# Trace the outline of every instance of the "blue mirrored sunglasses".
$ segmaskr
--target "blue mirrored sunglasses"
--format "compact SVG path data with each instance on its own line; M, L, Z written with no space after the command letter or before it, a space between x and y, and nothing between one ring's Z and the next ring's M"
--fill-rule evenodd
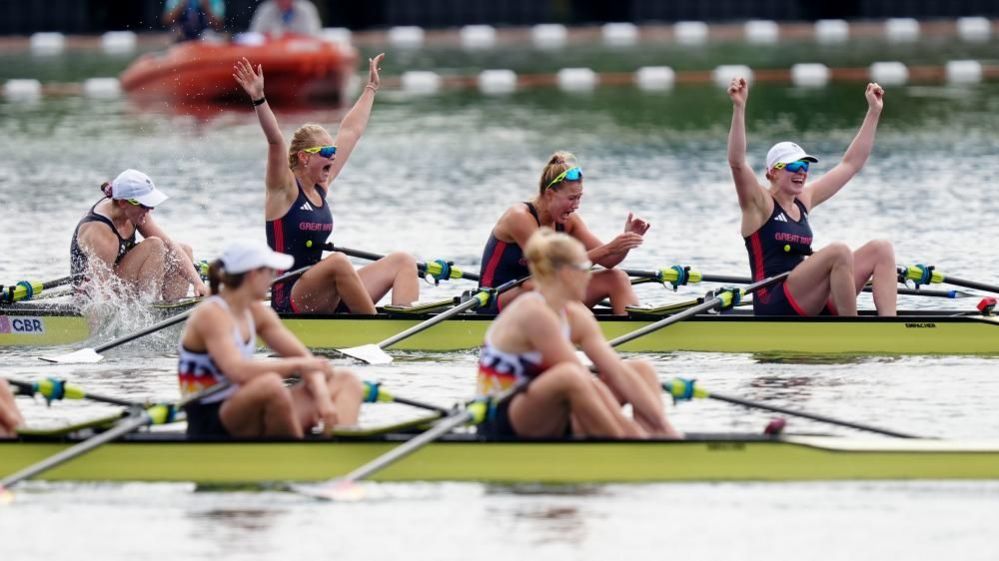
M330 145L326 146L317 146L303 149L304 152L311 154L317 154L324 158L331 159L336 153L336 146Z
M804 160L788 163L779 163L774 166L775 169L785 169L789 172L793 173L797 173L799 171L803 171L808 172L809 168L809 162Z
M550 188L554 185L564 181L578 181L582 179L583 175L582 169L577 166L566 170L557 176L546 186L546 190Z

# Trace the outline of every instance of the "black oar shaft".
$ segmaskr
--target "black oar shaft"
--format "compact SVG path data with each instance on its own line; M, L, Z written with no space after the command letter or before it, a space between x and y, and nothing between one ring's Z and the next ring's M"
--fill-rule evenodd
M944 275L944 282L955 285L995 293L999 293L999 286L980 282L953 277L949 275Z
M327 243L323 248L327 251L333 251L342 253L349 256L372 261L377 261L384 258L385 255L378 254L361 250L337 246L331 243ZM479 275L462 271L460 276L465 279L476 281L480 280ZM427 268L427 263L418 263L418 267L424 270Z
M760 409L782 414L794 416L845 427L900 438L919 438L918 436L880 428L864 424L846 421L808 412L789 409L783 407L747 400L741 398L708 392L708 398L752 408Z

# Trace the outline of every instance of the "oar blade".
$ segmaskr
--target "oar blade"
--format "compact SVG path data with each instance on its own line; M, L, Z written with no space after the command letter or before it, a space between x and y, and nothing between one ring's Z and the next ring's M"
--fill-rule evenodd
M59 355L40 356L40 360L52 363L64 364L67 363L99 363L104 357L91 348L87 348L76 351Z
M324 501L339 502L358 502L364 499L367 494L363 485L357 482L345 479L338 479L332 481L314 484L299 484L291 486L291 490L295 493L315 499Z
M380 346L373 344L360 345L361 346L338 349L336 350L342 354L354 358L369 364L390 364L394 359L384 351Z

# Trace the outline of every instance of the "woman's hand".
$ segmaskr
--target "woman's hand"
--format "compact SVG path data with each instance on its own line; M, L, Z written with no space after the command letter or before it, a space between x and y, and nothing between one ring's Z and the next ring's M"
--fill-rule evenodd
M251 100L257 100L264 97L264 78L262 70L262 65L257 65L256 71L245 57L234 65L234 72L233 77L244 90L250 96Z
M210 289L200 280L194 284L194 295L197 297L204 297L210 295Z
M638 217L634 217L633 213L629 212L624 229L625 233L631 232L643 235L647 232L651 225L646 221Z
M634 232L624 232L616 237L605 246L607 250L610 254L618 254L625 253L640 246L644 240L641 234Z
M869 109L880 113L883 108L884 89L878 83L868 83L865 93L865 97L868 103Z
M731 81L727 91L734 105L738 107L744 107L748 97L748 83L745 78L738 77L740 78L733 78Z
M369 58L369 78L367 86L370 86L376 92L380 87L380 78L379 74L380 68L380 64L384 58L384 53L380 53L373 58Z

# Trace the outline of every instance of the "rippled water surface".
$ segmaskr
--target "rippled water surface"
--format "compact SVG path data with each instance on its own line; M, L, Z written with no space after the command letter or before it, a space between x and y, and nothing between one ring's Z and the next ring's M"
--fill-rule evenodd
M637 554L690 559L880 559L999 558L994 532L999 496L996 482L887 482L881 483L610 485L571 487L510 487L471 484L377 485L376 499L353 505L320 505L280 492L235 493L197 490L191 485L135 485L27 484L13 505L0 508L0 559L134 558L156 550L188 559L340 558L345 559L509 557L565 559L603 559ZM582 213L597 234L607 240L619 231L629 210L651 220L653 228L626 263L638 269L685 263L708 273L744 275L748 270L724 148L731 106L721 89L686 85L666 94L611 87L580 95L542 89L491 99L470 91L418 97L381 91L366 135L331 191L337 244L374 251L406 250L428 259L444 257L475 271L491 225L507 205L532 196L541 167L552 150L571 149L587 172ZM127 101L57 98L27 103L0 101L0 213L5 241L0 257L0 282L66 275L70 234L81 214L99 197L98 185L128 166L146 171L171 198L155 214L172 236L192 244L198 257L211 259L232 236L263 237L264 142L251 108L195 116L138 108ZM996 254L999 168L999 84L967 87L919 86L889 88L876 147L866 168L843 192L810 215L818 247L838 239L857 246L870 238L891 238L901 263L932 263L955 276L992 282L999 278ZM997 361L978 357L881 357L796 360L744 355L678 353L650 356L662 376L684 375L720 392L914 433L940 437L999 438ZM847 147L864 113L863 84L840 84L816 91L761 84L750 93L750 162L759 169L771 143L793 138L821 159L812 174L828 170ZM98 366L49 366L36 360L39 349L0 350L0 374L23 377L62 375L97 393L175 400L175 330L117 350ZM357 368L365 378L381 380L396 393L448 405L471 395L474 353L402 354L392 366ZM771 417L709 400L669 409L678 427L691 431L760 431ZM94 417L111 409L87 403L20 403L32 424L49 426ZM122 64L88 56L38 65L41 79L114 73ZM387 64L432 67L513 66L512 61L432 51ZM308 121L335 127L342 113L330 108L278 114L286 133ZM582 51L607 71L653 63L648 55ZM645 284L640 295L649 303L690 298L704 288L682 288L678 294ZM375 406L364 412L364 424L405 418L414 412L398 406ZM902 307L971 309L978 300L904 299ZM843 47L832 63L862 65L879 55L876 48ZM122 310L106 338L146 325L152 319ZM848 434L841 429L789 419L790 430ZM472 286L456 283L424 289L427 299L456 293ZM921 46L910 53L915 61L940 62L933 50ZM546 53L531 63L542 70L551 61ZM704 56L723 57L726 46Z

